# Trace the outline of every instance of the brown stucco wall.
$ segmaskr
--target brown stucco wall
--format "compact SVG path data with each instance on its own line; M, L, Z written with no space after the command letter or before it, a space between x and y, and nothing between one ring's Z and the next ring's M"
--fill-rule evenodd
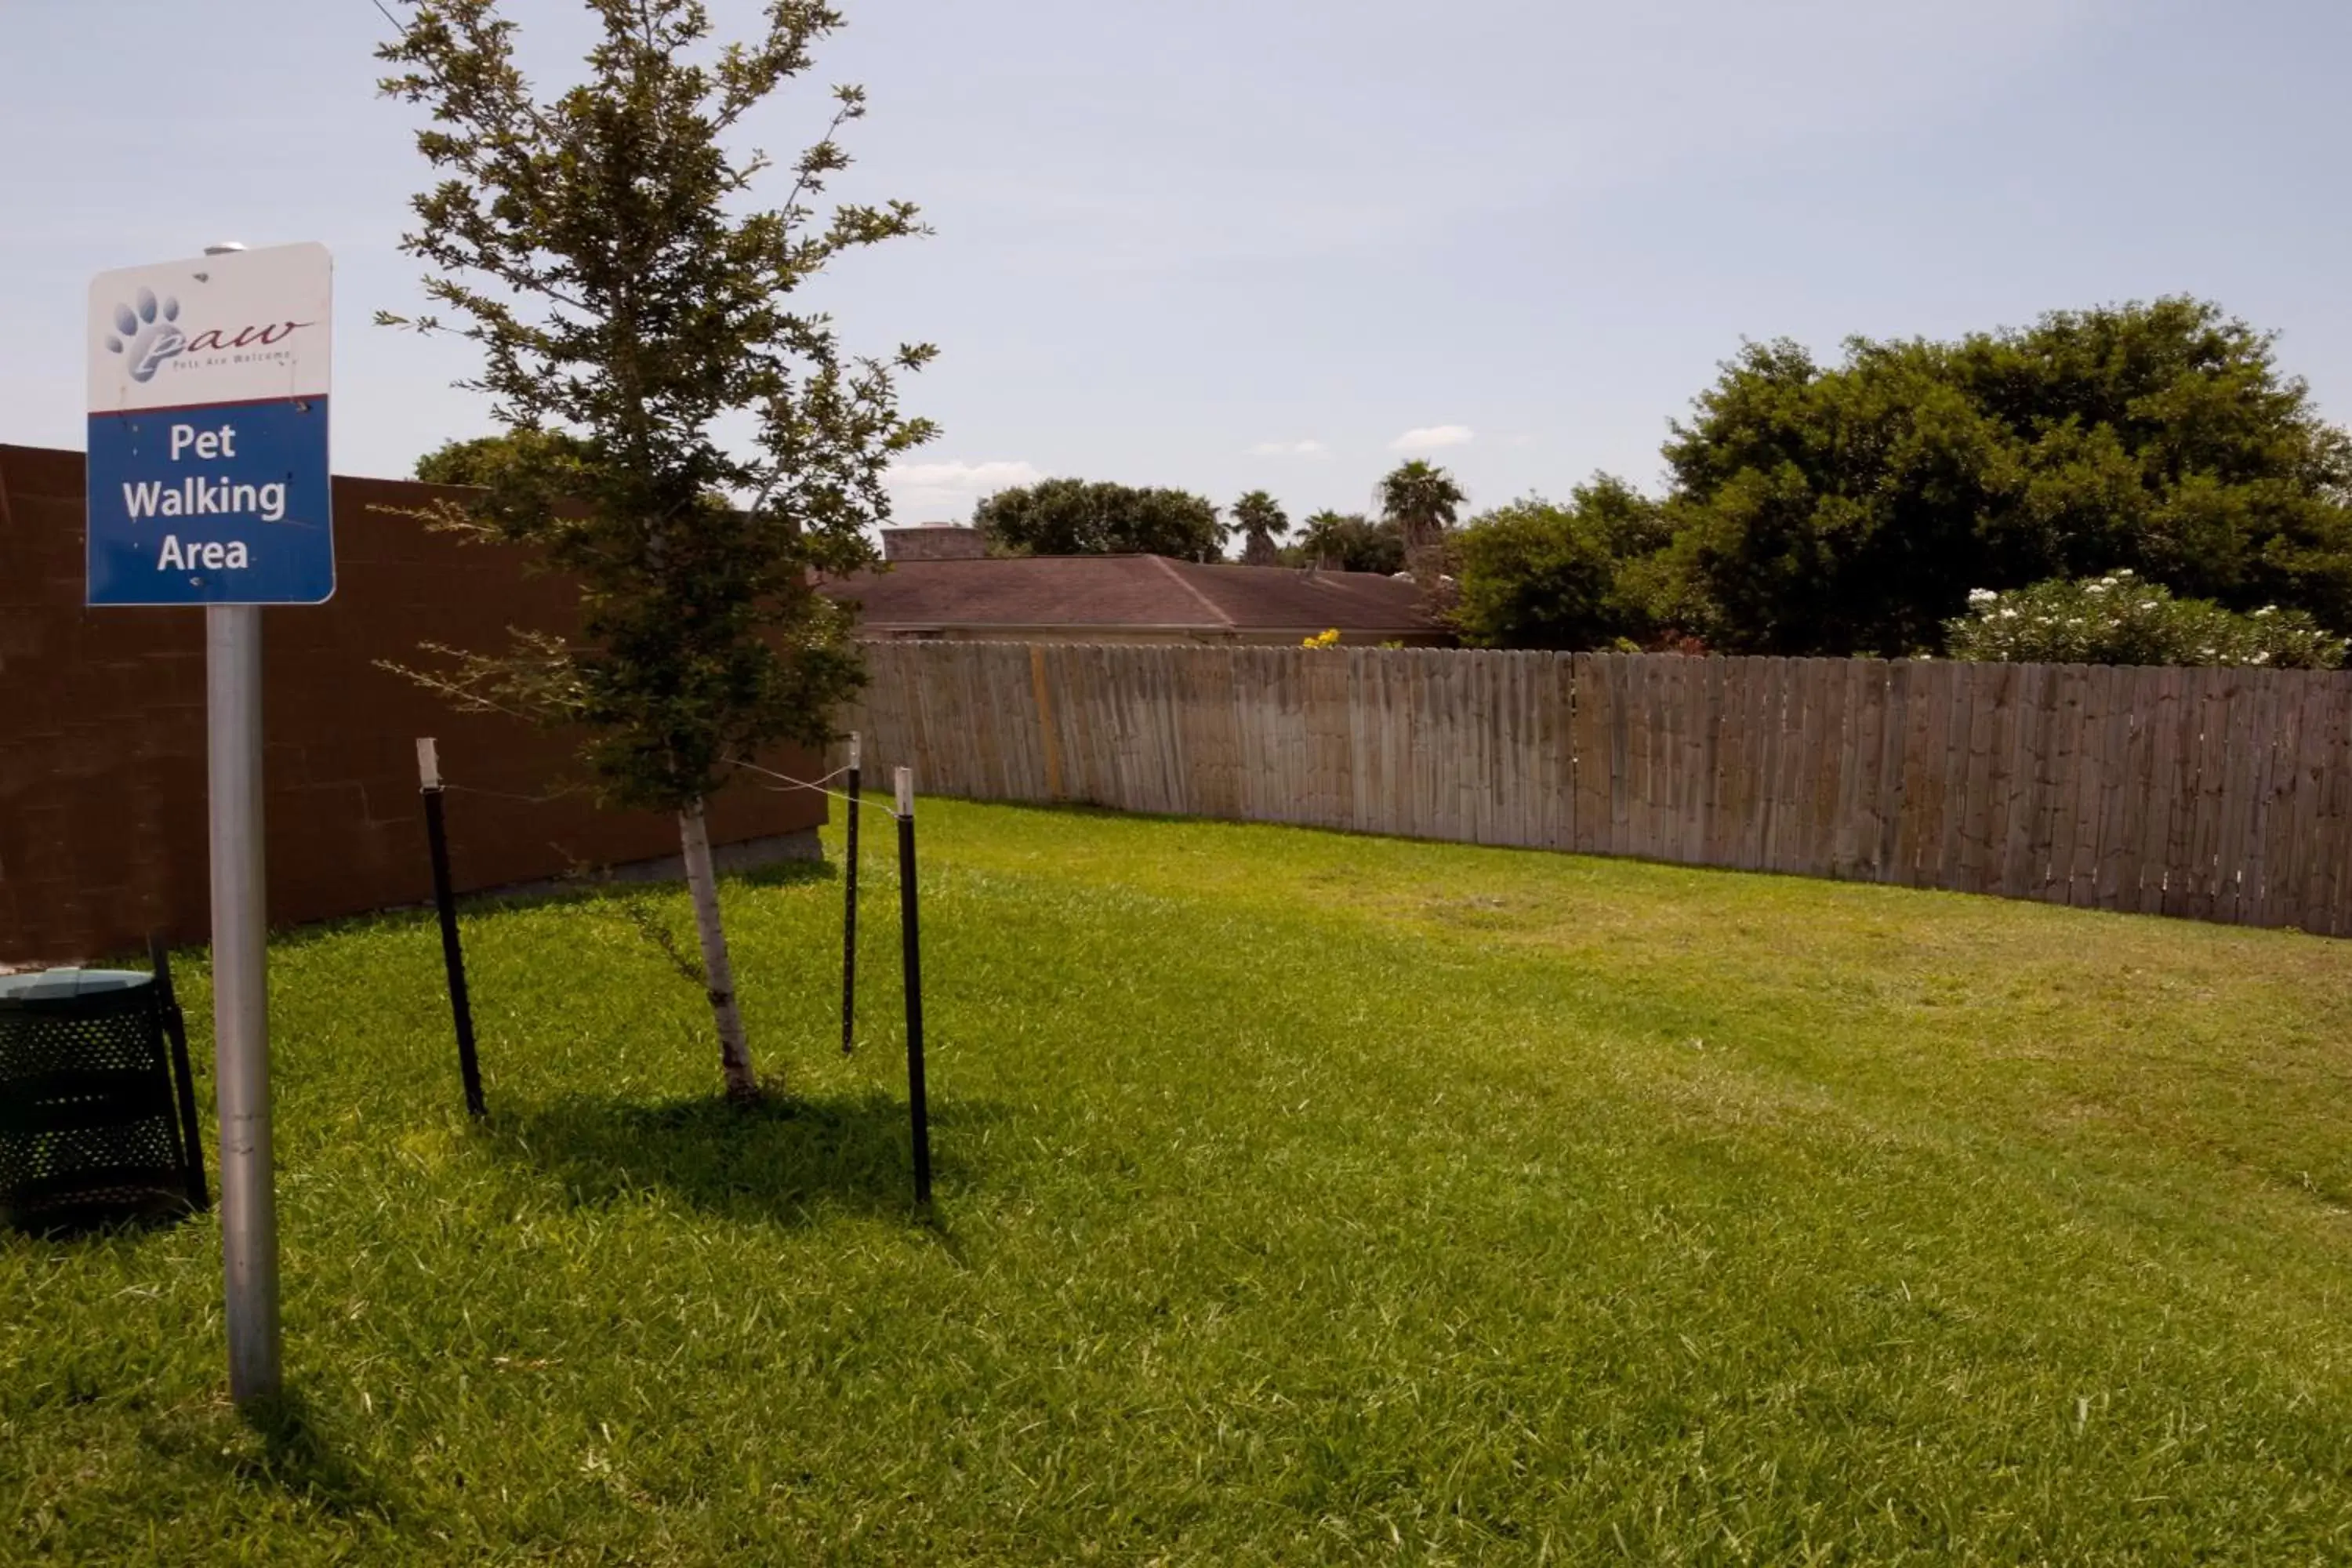
M616 865L675 854L674 825L659 816L602 812L583 796L534 800L571 774L571 742L498 716L464 716L373 661L412 658L420 640L490 649L503 644L507 626L562 625L571 593L561 578L526 574L515 551L466 546L382 509L415 505L434 489L400 481L334 480L339 592L328 605L265 610L266 803L270 920L284 925L429 899L413 740L436 735L446 779L477 791L448 796L455 878L468 891L541 880L580 865ZM203 611L83 608L83 458L78 453L0 445L0 963L90 959L133 947L152 929L181 942L203 942L208 930ZM713 840L727 845L803 832L824 820L824 796L737 786L713 802ZM784 751L770 765L806 778L809 760Z

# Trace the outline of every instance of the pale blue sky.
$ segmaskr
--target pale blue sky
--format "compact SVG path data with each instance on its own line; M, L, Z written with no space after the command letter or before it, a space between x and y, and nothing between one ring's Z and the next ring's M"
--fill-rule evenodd
M961 516L991 483L1052 472L1199 489L1222 502L1262 484L1291 509L1360 508L1399 451L1423 448L1454 468L1481 506L1533 489L1558 494L1598 468L1654 485L1664 428L1744 337L1792 336L1829 354L1846 333L1948 335L2062 307L2189 290L2282 332L2281 354L2336 418L2352 413L2352 306L2347 303L2352 5L2307 0L1454 0L1441 6L1387 0L841 0L851 25L823 54L818 77L755 127L760 142L788 151L822 124L825 82L859 80L872 95L851 189L920 202L940 233L853 258L821 290L854 343L930 338L944 353L907 398L946 427L899 487L902 521ZM80 446L83 296L91 272L191 253L210 238L325 241L338 258L336 468L394 475L442 438L484 428L483 406L446 384L467 367L461 345L429 345L368 324L373 310L415 302L414 267L394 250L421 168L409 109L373 98L371 48L388 27L368 0L0 0L0 441ZM580 24L571 0L509 0L551 81ZM712 0L723 29L752 14L745 0Z

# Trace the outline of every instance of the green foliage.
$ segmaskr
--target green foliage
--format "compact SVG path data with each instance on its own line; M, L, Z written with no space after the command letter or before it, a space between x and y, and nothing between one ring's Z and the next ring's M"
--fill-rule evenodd
M1657 558L1671 538L1660 507L1621 480L1602 474L1574 491L1566 508L1532 496L1475 518L1454 541L1460 595L1453 617L1465 641L1475 647L1584 649L1646 641L1659 629L1659 607L1654 601Z
M1374 521L1359 513L1345 514L1327 510L1309 515L1301 525L1297 542L1283 548L1282 558L1286 564L1393 575L1405 568L1402 531L1392 523Z
M1281 552L1276 541L1290 529L1287 516L1271 495L1263 489L1255 489L1237 500L1231 510L1233 528L1243 535L1242 564L1272 566L1281 563Z
M491 489L511 484L516 472L536 469L553 471L584 463L591 456L588 444L561 430L518 429L502 434L447 441L434 451L419 457L414 468L414 479L429 483Z
M2270 339L2206 302L2170 300L2050 315L2031 330L1974 334L1956 342L1850 341L1843 364L1824 371L1794 343L1752 344L1731 361L1669 443L1677 563L1707 608L1711 638L1730 650L1793 654L1904 653L1937 648L1970 584L2000 590L2129 568L2176 591L2244 611L2270 603L2303 607L2334 631L2352 629L2352 440L2317 416L2304 384L2278 373Z
M401 37L378 51L393 69L382 90L430 116L416 145L441 178L413 203L417 225L402 247L427 265L425 291L446 315L383 321L469 340L484 356L478 386L512 437L501 453L450 454L490 487L481 496L433 508L434 521L483 540L528 545L583 585L577 628L528 628L505 653L452 650L454 671L424 678L461 700L586 730L585 757L610 799L681 812L728 781L730 763L778 740L824 743L834 708L862 679L848 617L813 586L875 558L866 530L888 514L882 473L891 458L931 436L929 424L898 414L893 374L929 360L929 346L902 346L888 363L845 353L826 315L792 308L799 288L841 253L922 231L911 205L841 205L823 220L810 205L849 160L835 135L865 110L859 89L837 88L831 128L794 161L782 205L761 208L753 197L769 160L732 145L743 120L811 66L813 47L840 26L837 13L812 0L772 0L753 39L714 50L700 0L586 0L596 35L583 81L550 98L536 97L516 59L517 26L496 0L404 0ZM732 417L749 426L743 442L722 441L716 426Z
M976 505L971 522L985 537L992 552L1007 555L1157 554L1190 561L1217 561L1227 531L1212 501L1188 491L1063 478L997 492Z
M431 916L405 913L280 935L271 952L290 1420L248 1428L223 1400L216 1224L63 1247L0 1235L0 1560L85 1563L1137 1564L1552 1563L2328 1563L2352 1532L2352 1317L2343 1310L2352 1172L2352 1011L2340 942L1918 890L1343 835L922 801L938 1215L910 1206L895 921L866 922L861 1048L838 1053L839 881L740 879L727 888L761 1033L806 1044L799 1099L747 1111L712 1100L675 1046L698 1007L610 899L468 908L464 918L493 1115L474 1127L457 1100ZM182 958L194 1064L210 1079L201 954ZM891 856L868 835L871 910L892 906Z
M1974 660L2127 665L2191 665L2336 669L2344 663L2347 642L2324 631L2307 614L2266 606L2242 616L2204 600L2177 598L2168 590L2123 569L2095 580L2055 580L2005 593L1979 588L1969 595L1969 612L1950 623L1947 634L1952 658Z
M1465 642L1473 647L1581 649L1612 643L1625 634L1614 603L1616 561L1570 510L1534 497L1496 510L1474 521L1458 541L1461 595L1452 614Z

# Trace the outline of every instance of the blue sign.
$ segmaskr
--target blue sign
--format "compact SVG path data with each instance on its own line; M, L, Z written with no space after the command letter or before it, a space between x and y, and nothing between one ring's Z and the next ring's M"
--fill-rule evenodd
M335 592L328 447L332 263L323 247L307 244L221 254L100 274L89 293L86 603L94 605L321 604Z
M327 398L310 398L93 416L89 418L88 604L98 605L322 603L334 593L335 574L331 514Z

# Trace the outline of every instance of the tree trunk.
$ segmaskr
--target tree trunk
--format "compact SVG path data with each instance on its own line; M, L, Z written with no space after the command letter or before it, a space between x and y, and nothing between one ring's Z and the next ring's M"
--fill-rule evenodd
M721 915L703 802L698 799L679 814L683 858L696 918L708 993L720 1040L722 1065L728 1096L740 1100L756 1099L759 1089L734 990L731 967Z
M1424 596L1433 604L1438 599L1444 563L1444 550L1442 541L1433 541L1424 535L1408 543L1406 551L1407 571Z

